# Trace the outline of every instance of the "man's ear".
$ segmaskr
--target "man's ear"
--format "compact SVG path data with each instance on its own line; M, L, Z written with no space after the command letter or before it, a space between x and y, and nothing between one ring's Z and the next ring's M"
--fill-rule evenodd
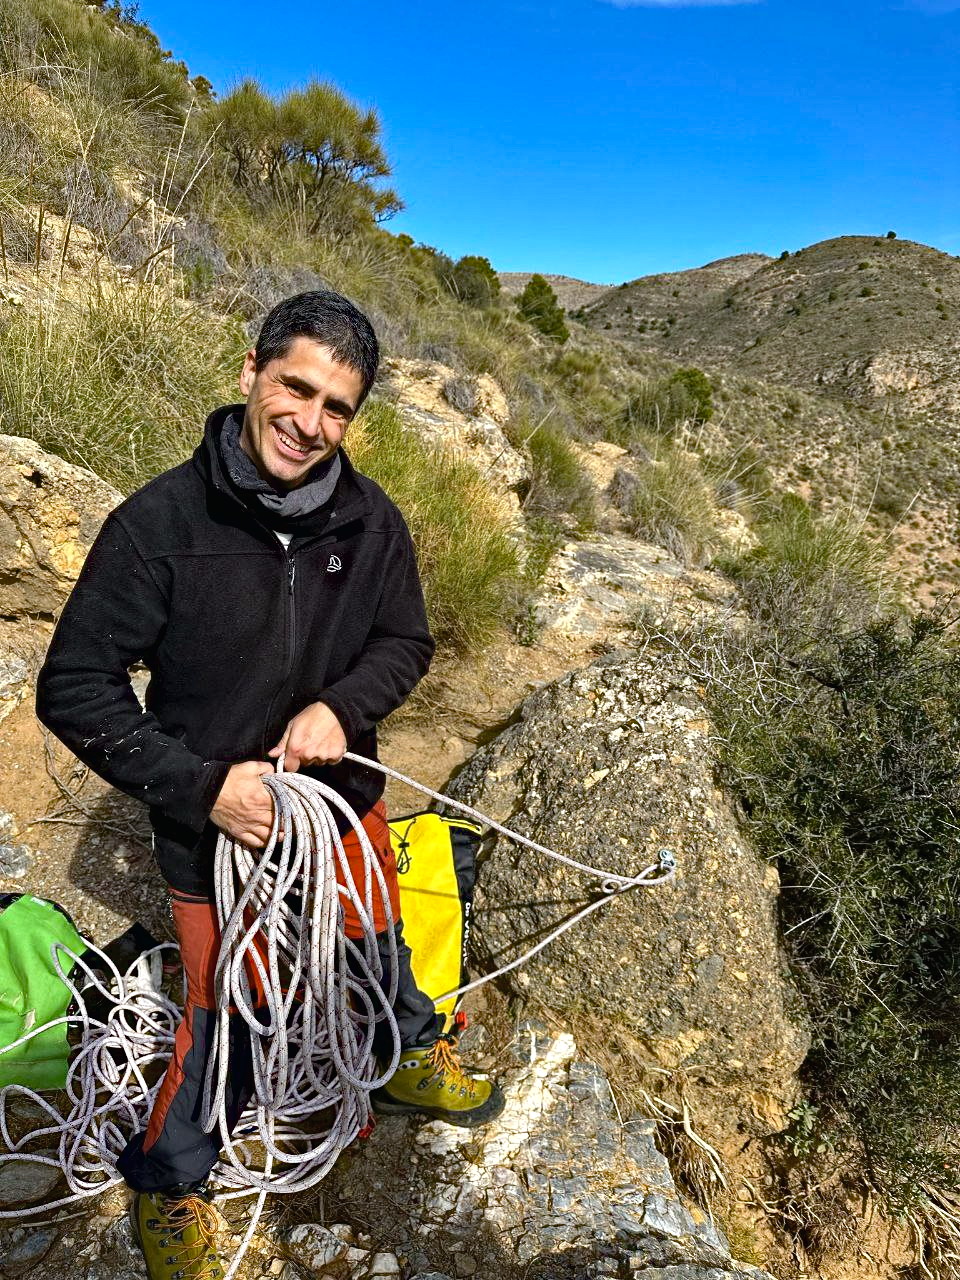
M245 396L249 396L256 374L255 351L251 349L246 354L239 378L239 384L241 392Z

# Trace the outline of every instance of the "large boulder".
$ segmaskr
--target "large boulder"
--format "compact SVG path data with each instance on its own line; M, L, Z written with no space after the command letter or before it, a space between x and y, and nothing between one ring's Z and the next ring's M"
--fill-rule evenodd
M63 605L92 542L107 514L121 501L121 495L92 472L70 464L42 450L36 443L24 438L0 435L0 616L6 619L31 619L54 616Z
M578 1057L575 1041L566 1033L551 1037L527 1025L498 1064L507 1102L499 1119L473 1131L433 1121L382 1120L370 1140L345 1152L326 1186L341 1210L357 1221L375 1223L415 1280L427 1280L442 1265L444 1275L503 1280L597 1280L640 1273L650 1280L772 1280L764 1270L734 1260L727 1241L705 1214L685 1206L654 1138L656 1124L640 1116L621 1121L607 1077L599 1067Z
M454 784L452 794L537 841L599 868L632 875L653 861L661 845L675 852L678 866L675 882L664 887L630 890L576 925L511 977L520 990L535 988L537 999L574 1027L581 1011L627 1028L662 1065L712 1083L732 1085L784 1105L793 1099L793 1078L808 1045L778 939L776 915L778 876L746 843L714 779L709 722L694 683L663 652L615 652L535 693L523 703L518 721L472 758ZM484 967L500 965L529 947L590 898L597 885L581 873L500 839L483 868L473 935Z

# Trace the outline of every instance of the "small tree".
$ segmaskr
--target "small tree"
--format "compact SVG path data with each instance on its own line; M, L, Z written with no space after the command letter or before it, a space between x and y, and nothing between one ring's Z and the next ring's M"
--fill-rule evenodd
M678 413L697 423L704 423L710 420L713 415L712 386L707 376L699 369L695 367L677 369L667 380L667 388L681 393L681 399L686 402L678 406Z
M890 230L886 233L886 237L889 241L897 238L897 234L894 230Z
M458 299L473 306L482 307L490 306L497 300L500 290L500 282L499 277L487 258L476 255L468 255L461 258L441 274L441 280L445 287Z
M229 158L233 182L252 195L264 189L273 197L291 195L307 209L309 233L317 233L332 210L348 208L357 221L368 219L380 221L403 206L394 192L377 184L391 172L380 141L380 122L375 112L359 108L334 86L316 81L275 98L254 80L248 79L209 109L207 119L215 127L214 142Z
M565 342L569 337L569 331L565 323L562 309L552 288L542 275L534 273L519 297L517 305L520 315L537 330L561 343Z

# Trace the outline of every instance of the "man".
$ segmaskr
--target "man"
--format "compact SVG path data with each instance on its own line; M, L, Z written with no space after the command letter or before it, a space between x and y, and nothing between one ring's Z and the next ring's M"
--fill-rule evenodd
M189 994L173 1054L146 1131L133 1136L117 1166L135 1193L133 1218L152 1280L220 1275L210 1239L214 1223L203 1184L219 1155L220 1134L204 1134L199 1124L200 1097L215 1016L212 977L219 937L212 900L212 858L219 830L254 848L265 844L271 829L272 799L261 779L282 752L287 770L305 769L337 790L359 814L384 869L395 919L400 919L396 872L381 798L383 775L341 759L347 749L375 759L377 723L402 703L426 670L433 652L411 540L400 513L374 482L354 471L340 443L376 377L379 354L373 327L351 302L332 292L308 292L273 308L240 374L246 404L215 410L193 459L157 477L115 509L102 528L61 617L38 682L37 715L77 756L112 784L149 805L157 860L169 888ZM430 1001L416 986L398 924L398 993L394 1009L401 1032L402 1068L374 1100L381 1110L419 1110L461 1125L481 1124L500 1112L504 1099L495 1084L462 1070ZM237 1018L227 1103L228 1123L235 1126L252 1093L248 1040ZM127 669L140 660L152 673L143 711L133 693ZM359 920L348 902L344 912L347 935L359 936ZM343 836L351 860L361 856L356 836ZM386 923L382 913L376 923L386 958Z

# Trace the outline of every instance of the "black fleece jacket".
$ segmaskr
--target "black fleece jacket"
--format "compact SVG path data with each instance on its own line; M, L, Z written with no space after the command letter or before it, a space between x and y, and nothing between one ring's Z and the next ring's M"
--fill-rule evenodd
M193 459L156 477L108 516L61 616L37 684L37 715L78 757L112 785L149 805L159 866L170 885L189 893L210 893L216 830L207 818L231 763L261 758L278 742L290 718L312 702L323 701L337 714L351 750L376 759L376 724L401 704L427 669L433 651L411 539L398 509L372 480L356 472L345 455L334 496L322 510L287 524L293 537L288 549L228 481L215 443L224 421L235 405L213 412ZM363 816L383 793L382 774L344 762L305 771L328 782ZM128 669L139 660L151 671L144 712L132 690Z

